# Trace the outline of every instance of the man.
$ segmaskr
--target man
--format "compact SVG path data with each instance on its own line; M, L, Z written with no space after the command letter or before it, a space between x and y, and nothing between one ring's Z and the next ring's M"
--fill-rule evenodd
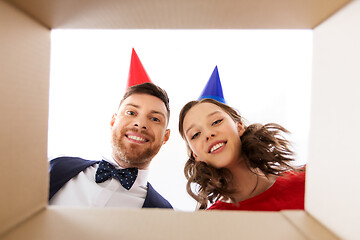
M146 83L130 86L125 93L120 103L117 113L113 115L110 123L111 129L112 156L101 161L89 161L84 159L72 157L61 157L50 161L50 184L49 205L55 205L106 207L145 208L172 208L169 202L153 189L152 185L147 182L148 168L152 159L169 139L170 132L167 128L170 114L168 97L165 91L152 83L149 79L141 80ZM135 51L133 49L132 61L137 58ZM129 74L129 82L131 82L130 75L137 76L133 74ZM133 71L131 63L130 73ZM144 71L139 61L141 69L139 70Z

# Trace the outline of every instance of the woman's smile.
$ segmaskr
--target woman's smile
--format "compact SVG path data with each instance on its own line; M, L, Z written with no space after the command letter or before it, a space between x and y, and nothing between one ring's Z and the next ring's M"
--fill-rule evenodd
M208 153L213 154L218 153L224 149L227 142L228 141L222 141L220 142L218 141L210 145Z

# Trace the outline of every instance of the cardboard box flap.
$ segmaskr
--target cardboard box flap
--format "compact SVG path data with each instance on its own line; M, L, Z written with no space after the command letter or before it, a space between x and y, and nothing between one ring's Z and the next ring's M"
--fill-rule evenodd
M73 239L85 239L89 240L102 238L105 239L152 239L157 240L180 239L178 240L189 239L282 239L286 240L309 239L301 230L297 228L280 212L258 212L236 211L201 211L193 213L189 212L178 212L170 210L161 209L150 209L128 210L116 208L109 208L103 209L97 208L80 208L48 207L48 209L43 211L17 228L16 231L12 231L3 237L3 240L22 239L52 240ZM315 236L332 236L325 229L315 222L310 219L312 227L306 230L308 234ZM301 222L310 221L306 214L302 216Z
M0 79L1 83L0 92L0 110L1 114L0 127L0 150L1 154L0 169L0 187L1 191L0 204L0 234L45 207L47 203L48 187L47 139L49 68L50 50L50 31L4 1L0 1Z

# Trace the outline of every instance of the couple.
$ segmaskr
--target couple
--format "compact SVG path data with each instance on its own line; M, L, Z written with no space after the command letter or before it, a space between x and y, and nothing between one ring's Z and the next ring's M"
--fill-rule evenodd
M241 117L235 110L225 104L218 75L216 67L199 101L192 101L185 105L179 115L179 129L188 149L189 157L184 170L188 182L187 191L199 203L200 209L206 209L209 202L214 203L209 209L246 210L277 211L284 209L304 209L305 171L291 166L292 154L287 141L280 135L287 130L276 124L261 125L257 124L246 126ZM170 113L169 102L166 92L151 82L133 50L129 76L129 86L120 103L117 113L113 115L111 122L112 157L99 161L90 161L79 158L69 157L56 158L50 162L50 189L49 204L54 205L141 208L172 208L171 204L158 193L154 189L147 181L148 168L152 159L169 138L170 131L167 127ZM191 187L192 183L198 184L199 188L195 193ZM133 64L134 58L138 64ZM215 91L211 89L215 85ZM137 66L137 70L132 66Z

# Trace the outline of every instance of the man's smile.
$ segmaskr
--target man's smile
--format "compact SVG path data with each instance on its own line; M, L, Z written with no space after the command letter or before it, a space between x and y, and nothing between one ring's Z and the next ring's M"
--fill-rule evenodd
M129 133L125 134L125 137L129 140L136 143L144 143L149 141L148 139L143 136L141 136L137 134L132 133Z

